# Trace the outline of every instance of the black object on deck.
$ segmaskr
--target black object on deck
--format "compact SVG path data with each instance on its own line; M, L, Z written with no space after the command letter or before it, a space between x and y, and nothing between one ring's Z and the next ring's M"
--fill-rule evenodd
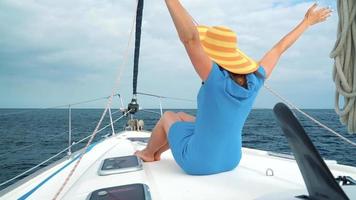
M290 109L284 103L278 103L273 110L280 126L288 141L303 177L305 183L309 194L309 196L297 196L300 198L316 200L347 200L349 199L339 185L338 185L330 171L301 125Z
M126 185L114 187L100 189L95 191L90 194L89 199L90 200L151 200L151 197L149 189L147 185L143 184L132 184L130 185Z

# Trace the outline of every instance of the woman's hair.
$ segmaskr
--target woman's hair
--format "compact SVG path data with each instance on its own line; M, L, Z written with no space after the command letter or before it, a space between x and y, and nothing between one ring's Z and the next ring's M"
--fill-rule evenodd
M230 78L236 82L238 84L243 87L247 89L247 77L246 79L247 74L237 74L230 72L229 71ZM257 76L261 78L265 78L264 77L259 71L254 71L256 72L251 72L253 73Z
M236 82L236 83L245 88L247 88L247 79L245 74L237 74L229 72L230 78Z
M247 77L246 79L247 74L239 74L233 73L228 71L230 78L236 82L238 84L243 87L247 89ZM257 69L255 72L251 72L253 73L257 76L261 78L265 78L264 77ZM218 64L218 65L220 69L221 70L225 69L223 68Z

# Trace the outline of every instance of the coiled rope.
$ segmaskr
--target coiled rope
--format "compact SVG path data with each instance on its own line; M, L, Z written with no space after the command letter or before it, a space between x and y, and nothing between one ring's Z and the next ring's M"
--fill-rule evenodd
M335 98L335 111L340 117L340 121L347 126L348 132L351 133L356 134L356 62L355 58L356 52L356 13L356 0L337 0L338 7L339 23L338 27L337 40L335 46L330 55L335 61L333 71L333 78L336 87ZM340 96L343 96L344 104L340 109Z

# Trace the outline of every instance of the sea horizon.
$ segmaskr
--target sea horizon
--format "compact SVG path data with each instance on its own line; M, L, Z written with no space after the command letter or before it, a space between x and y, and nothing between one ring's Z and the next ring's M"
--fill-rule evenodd
M41 109L5 108L7 109L0 109L0 158L4 161L0 164L0 168L4 169L2 174L0 174L0 183L36 165L46 159L56 154L68 146L69 113L67 108ZM274 116L272 109L253 109L247 119L242 132L243 146L245 147L279 153L290 154L291 152L288 144ZM354 151L353 147L344 143L344 141L327 131L297 112L295 113L318 150L325 159L338 161L338 163L352 166L356 166L356 157L344 155L352 155ZM73 108L71 115L71 119L72 141L78 141L92 134L104 108ZM352 135L348 134L345 126L341 124L339 118L332 109L303 109L307 113L350 140L356 141L356 135ZM137 113L136 118L145 120L145 129L150 132L160 117L159 109L145 109ZM108 113L103 121L102 126L108 126L102 132L98 133L94 141L98 141L113 133L108 125L110 121ZM126 123L129 118L125 117L114 124L115 132L118 133L125 128ZM192 115L196 115L196 109L165 109L163 110L183 111ZM123 114L116 109L112 111L113 116L113 120L120 118ZM73 147L73 151L83 148L86 141ZM47 163L41 167L44 167L59 159L54 159L53 162ZM146 110L151 110L156 112L143 112ZM63 157L67 154L63 152Z
M62 107L58 108L52 107L48 108L34 107L5 107L1 108L0 106L0 110L20 109L29 110L39 110L62 109L68 109L68 107ZM298 109L307 110L334 110L334 108L299 108L298 106ZM195 110L198 108L165 108L163 110ZM81 107L77 108L75 107L71 107L71 109L103 109L105 108L93 107ZM262 108L259 107L255 108L251 108L254 110L273 110L273 108ZM143 108L146 109L153 109L160 110L160 108ZM119 108L110 108L113 109L121 109Z

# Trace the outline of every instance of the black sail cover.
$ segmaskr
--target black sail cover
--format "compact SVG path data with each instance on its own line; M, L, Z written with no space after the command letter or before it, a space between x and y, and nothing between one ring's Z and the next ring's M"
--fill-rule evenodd
M138 0L137 10L136 15L136 26L135 45L134 59L133 78L133 94L136 95L137 93L137 82L138 74L139 60L140 50L141 36L142 20L143 16L143 11L144 1L142 0Z

